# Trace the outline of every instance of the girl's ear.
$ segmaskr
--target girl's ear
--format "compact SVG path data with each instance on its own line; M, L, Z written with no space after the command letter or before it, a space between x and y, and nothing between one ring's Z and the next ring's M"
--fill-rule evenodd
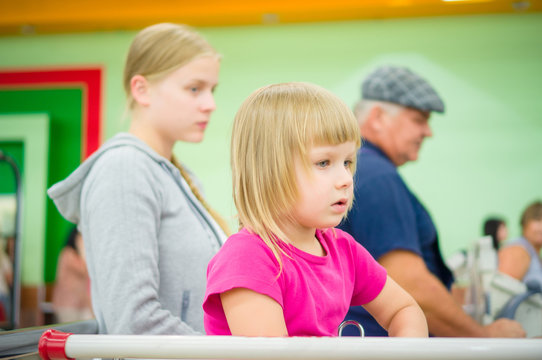
M149 87L149 83L145 77L141 75L136 75L132 77L130 82L131 92L132 97L137 103L143 106L147 106L150 104Z

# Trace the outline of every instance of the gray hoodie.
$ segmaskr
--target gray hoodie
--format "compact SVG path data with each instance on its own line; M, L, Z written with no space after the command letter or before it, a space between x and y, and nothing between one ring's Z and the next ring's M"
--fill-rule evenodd
M204 333L202 304L206 286L206 269L208 263L225 239L224 233L192 193L177 168L133 135L119 134L107 142L68 177L50 188L47 194L52 198L61 214L68 220L77 224L83 236L87 265L91 281L91 293L93 308L101 333L118 334L189 334Z

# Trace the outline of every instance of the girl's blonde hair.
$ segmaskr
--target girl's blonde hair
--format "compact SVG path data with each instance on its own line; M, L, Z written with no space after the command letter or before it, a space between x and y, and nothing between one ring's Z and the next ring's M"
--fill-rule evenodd
M166 23L160 23L148 27L140 31L133 40L127 55L124 71L123 85L127 96L127 104L129 109L133 108L134 100L131 94L131 79L136 75L141 75L150 81L158 80L198 57L205 56L219 56L212 46L198 33L191 28L185 25Z
M284 83L263 87L255 91L243 102L234 119L231 143L231 161L233 180L233 197L239 216L240 225L259 235L272 250L281 265L280 254L282 248L278 239L285 239L279 225L293 221L290 214L298 195L294 165L297 155L308 169L309 163L308 152L312 146L325 145L336 145L351 141L359 148L361 140L358 126L352 112L344 102L330 92L316 85L305 83ZM355 158L354 160L351 170L355 171Z

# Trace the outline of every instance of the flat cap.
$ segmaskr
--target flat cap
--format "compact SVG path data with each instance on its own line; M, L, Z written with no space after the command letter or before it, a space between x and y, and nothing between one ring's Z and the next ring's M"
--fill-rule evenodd
M367 76L362 84L362 99L390 102L423 111L444 113L444 103L432 86L426 80L404 67L384 66L378 68Z

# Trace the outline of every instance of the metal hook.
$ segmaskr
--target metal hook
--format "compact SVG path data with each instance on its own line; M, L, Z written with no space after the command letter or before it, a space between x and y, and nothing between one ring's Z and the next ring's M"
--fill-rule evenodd
M345 320L339 325L338 330L338 335L339 337L342 336L342 332L345 327L350 325L354 325L355 326L359 329L360 333L360 337L362 337L362 339L365 335L363 326L358 322L354 320Z

